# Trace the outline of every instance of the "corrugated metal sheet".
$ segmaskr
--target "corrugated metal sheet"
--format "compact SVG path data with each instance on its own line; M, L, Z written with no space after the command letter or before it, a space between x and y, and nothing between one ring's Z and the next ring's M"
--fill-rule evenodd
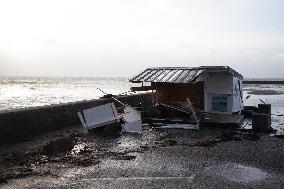
M173 83L188 83L196 81L196 80L200 75L202 73L205 71L227 71L236 76L240 78L242 78L242 76L234 70L229 67L225 66L213 66L205 67L200 67L191 68L183 67L164 67L152 68L148 68L139 74L130 79L129 80L129 81L134 83L139 82L152 82Z

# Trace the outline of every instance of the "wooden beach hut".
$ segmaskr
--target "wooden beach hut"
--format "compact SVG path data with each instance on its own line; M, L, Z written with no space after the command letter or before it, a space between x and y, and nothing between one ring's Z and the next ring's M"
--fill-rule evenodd
M243 99L242 86L243 76L228 66L203 66L199 67L160 67L148 68L128 80L133 83L142 83L142 86L132 88L133 91L149 90L149 89L153 91L153 100L155 104L165 104L182 108L186 106L187 98L193 103L194 107L203 111L207 112L229 114L240 112L243 108Z

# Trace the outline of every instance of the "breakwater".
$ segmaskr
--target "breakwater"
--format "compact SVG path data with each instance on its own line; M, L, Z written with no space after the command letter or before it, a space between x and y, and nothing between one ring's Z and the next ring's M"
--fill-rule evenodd
M114 102L114 100L109 98L104 99L100 99L84 101L68 103L38 107L15 110L5 111L0 111L0 144L24 140L28 138L42 133L74 126L80 124L80 121L76 113L85 109L111 102ZM152 102L152 93L144 93L146 94L141 94L122 96L117 98L122 102L128 104L132 106L138 106L141 102L143 106L149 106ZM121 106L120 104L116 104L116 106Z
M278 79L245 79L243 80L243 84L284 84L284 79L280 79L282 78Z

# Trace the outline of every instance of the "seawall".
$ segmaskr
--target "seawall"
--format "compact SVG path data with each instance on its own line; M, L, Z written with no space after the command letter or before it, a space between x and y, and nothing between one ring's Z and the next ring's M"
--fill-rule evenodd
M4 111L0 112L0 144L8 143L26 139L33 136L47 132L64 128L70 127L81 124L79 119L76 113L85 109L100 105L111 102L115 102L116 106L122 106L111 99L107 99L100 99L62 104L45 106L8 111ZM152 102L152 93L147 93L143 94L137 94L135 95L121 96L117 98L122 102L133 106L137 106L140 103L144 104L144 106L149 106Z

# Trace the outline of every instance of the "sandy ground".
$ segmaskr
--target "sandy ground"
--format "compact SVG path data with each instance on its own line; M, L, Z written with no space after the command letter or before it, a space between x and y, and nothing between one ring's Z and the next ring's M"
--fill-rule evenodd
M284 145L283 138L276 137L271 134L254 134L249 129L251 123L247 122L244 130L228 130L212 128L204 128L200 131L182 130L157 130L146 128L140 133L134 134L117 133L112 136L94 133L82 134L79 126L68 129L46 134L20 143L11 144L0 147L0 188L280 188L284 188ZM280 134L283 130L283 116L278 116L283 113L284 98L282 94L260 94L259 90L273 90L267 86L252 86L244 86L245 92L246 104L253 105L260 102L258 98L272 102L273 118L273 125ZM257 94L253 94L253 90L258 90ZM283 91L283 85L281 88L276 90Z

